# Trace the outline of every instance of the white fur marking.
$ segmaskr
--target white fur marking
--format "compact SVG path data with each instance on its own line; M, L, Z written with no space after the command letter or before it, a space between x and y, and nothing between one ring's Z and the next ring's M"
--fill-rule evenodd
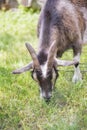
M74 83L76 83L78 81L82 81L82 76L80 72L79 66L77 67L75 67L74 74L72 81Z
M45 65L41 65L41 67L42 73L44 78L46 78L47 74L47 63L43 64Z
M40 90L40 96L41 98L45 98L49 97L49 99L52 95L51 92L48 92L46 95L46 92L41 90L41 87Z
M72 82L76 83L78 81L82 81L82 76L80 71L79 66L75 67L74 68L74 75L72 79ZM74 60L78 61L79 63L80 59L80 53L78 53L77 56L74 57Z

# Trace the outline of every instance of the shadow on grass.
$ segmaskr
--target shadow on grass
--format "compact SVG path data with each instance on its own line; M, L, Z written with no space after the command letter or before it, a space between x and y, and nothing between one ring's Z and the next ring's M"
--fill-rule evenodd
M62 93L57 89L59 88L55 88L53 91L53 95L51 101L52 105L58 107L62 108L63 107L67 104L67 100L63 93Z

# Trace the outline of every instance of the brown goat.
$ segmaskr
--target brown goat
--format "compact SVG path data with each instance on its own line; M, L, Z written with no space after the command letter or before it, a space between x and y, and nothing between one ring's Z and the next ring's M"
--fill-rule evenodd
M57 66L61 65L64 66L75 65L75 70L73 78L73 82L77 82L78 80L82 80L82 78L79 67L79 63L81 51L83 40L84 33L85 29L85 24L83 16L81 12L78 8L78 7L73 4L68 0L47 0L41 12L41 14L39 20L38 29L39 43L38 52L37 54L30 44L26 43L26 46L33 60L33 62L32 62L26 66L20 69L13 71L14 74L19 74L26 71L30 70L32 67L33 69L32 75L33 79L37 81L40 87L40 94L42 98L49 99L52 95L52 90L55 84L56 80L58 76ZM57 59L59 57L61 57L64 52L68 49L69 49L71 48L73 49L74 59L71 61L65 61Z

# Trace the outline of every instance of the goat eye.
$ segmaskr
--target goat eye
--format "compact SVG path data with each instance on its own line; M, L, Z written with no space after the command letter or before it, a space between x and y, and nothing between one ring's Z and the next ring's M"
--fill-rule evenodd
M40 71L36 71L36 74L38 78L38 80L41 80L42 78L42 72Z

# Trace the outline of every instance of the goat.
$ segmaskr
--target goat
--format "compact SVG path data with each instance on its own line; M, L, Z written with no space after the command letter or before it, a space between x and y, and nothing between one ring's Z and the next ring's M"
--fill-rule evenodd
M83 40L83 37L85 29L85 24L84 19L82 14L78 9L77 7L72 4L69 0L46 0L46 2L41 12L38 24L38 29L39 43L38 52L37 54L31 45L27 43L25 44L31 56L33 61L31 62L27 65L22 68L13 71L13 74L19 74L29 70L33 68L32 75L33 79L38 82L38 83L40 87L40 93L41 97L47 100L51 98L52 94L52 91L55 85L57 79L59 75L57 69L58 66L67 66L74 65L75 69L74 75L72 80L73 82L77 82L78 80L82 80L82 76L80 72L79 65L81 52ZM72 61L64 60L59 60L58 57L61 57L64 52L68 49L72 48L73 50L74 57Z

